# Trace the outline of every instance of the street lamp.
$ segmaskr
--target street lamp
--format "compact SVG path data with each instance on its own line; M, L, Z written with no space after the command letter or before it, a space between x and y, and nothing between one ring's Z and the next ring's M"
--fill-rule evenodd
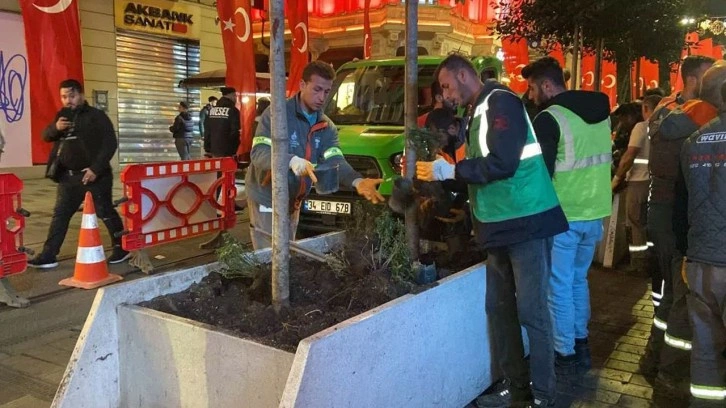
M690 25L695 24L696 21L695 18L691 17L684 17L680 22L681 25Z

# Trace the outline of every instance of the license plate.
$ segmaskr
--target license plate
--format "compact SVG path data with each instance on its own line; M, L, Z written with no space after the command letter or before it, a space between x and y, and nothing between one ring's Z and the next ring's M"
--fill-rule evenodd
M346 202L338 202L318 200L305 200L305 210L312 212L334 214L351 214L351 207L350 203Z

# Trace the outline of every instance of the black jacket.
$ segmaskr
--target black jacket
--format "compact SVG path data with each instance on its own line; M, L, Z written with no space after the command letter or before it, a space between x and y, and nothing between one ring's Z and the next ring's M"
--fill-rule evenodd
M54 121L42 132L44 141L55 143L51 153L51 159L56 156L61 139L63 143L59 158L59 163L63 169L78 171L88 167L98 176L111 172L110 162L115 154L118 144L115 131L109 117L102 111L90 106L87 103L77 109L63 108L57 114ZM61 132L56 129L56 122L61 117L65 117L74 123L71 129Z
M608 96L601 92L583 91L565 91L552 98L543 109L553 105L559 105L573 112L589 124L599 123L609 118L610 114L610 108ZM549 113L541 111L534 119L533 124L536 136L541 147L545 163L551 177L554 173L555 164L560 135L559 123Z
M240 140L240 112L235 106L235 101L226 97L223 97L218 100L217 106L211 108L204 124L204 151L218 157L224 157L236 155Z
M718 266L726 266L726 213L723 206L726 201L726 112L722 112L718 118L710 122L686 140L681 151L681 167L687 189L688 199L688 221L690 225L688 229L687 254L689 259L700 262Z
M462 180L469 184L485 184L513 177L518 169L521 153L526 141L529 124L525 107L522 101L511 92L498 92L490 98L486 118L489 123L487 136L488 144L497 144L490 151L498 153L461 161L456 164L456 180ZM484 248L502 247L536 239L548 238L568 230L568 224L560 205L535 215L497 222L482 223L475 221L477 240ZM479 104L495 89L509 89L495 81L487 80L475 106ZM467 133L467 138L472 136Z
M174 138L193 138L194 124L191 115L187 112L182 112L176 116L173 125L169 127L170 132L172 132Z

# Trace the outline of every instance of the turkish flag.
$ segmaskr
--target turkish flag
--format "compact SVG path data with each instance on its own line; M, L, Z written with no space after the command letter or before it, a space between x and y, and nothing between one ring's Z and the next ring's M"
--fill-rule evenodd
M364 0L364 18L363 22L364 30L364 41L363 46L364 54L364 59L369 59L372 55L372 33L370 25L370 6L371 0Z
M723 58L724 54L722 45L714 45L713 48L713 58L717 60L719 60Z
M607 59L603 59L602 64L602 80L601 91L609 96L611 108L613 108L617 103L617 74L616 63L613 61L608 61Z
M32 160L34 164L42 164L47 162L52 145L43 141L41 135L44 128L51 124L62 105L60 100L59 83L66 79L76 79L83 84L83 69L78 6L77 1L39 0L20 0L23 19L27 52L30 88L31 130L31 142Z
M305 67L309 62L309 55L308 51L309 47L308 16L308 2L299 0L286 0L288 24L292 34L292 41L290 51L291 62L287 84L287 93L290 97L299 90L300 81L302 78L302 73Z
M641 58L641 68L640 77L642 78L643 90L642 95L646 89L650 89L659 88L659 66L658 62L653 62L645 58Z
M504 64L510 80L509 88L518 93L524 93L527 89L527 81L521 75L521 71L529 62L529 51L526 39L516 39L509 36L502 38L502 46L504 54Z
M561 44L558 42L556 42L553 48L548 52L548 56L549 56L557 60L562 68L565 69L565 59L563 50Z
M243 161L248 161L252 143L252 128L254 124L256 105L256 79L253 36L250 15L251 5L249 0L226 0L217 2L217 11L219 16L226 63L226 85L235 88L237 92L237 104L241 112L240 118L241 124L240 144L237 153Z
M583 54L581 62L581 66L582 74L580 90L595 91L595 72L596 58L594 54L589 53L587 54Z

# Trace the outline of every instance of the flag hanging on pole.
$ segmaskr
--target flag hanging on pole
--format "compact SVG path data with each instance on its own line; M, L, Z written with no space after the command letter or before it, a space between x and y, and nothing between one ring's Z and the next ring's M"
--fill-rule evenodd
M302 72L304 68L309 62L309 51L308 10L308 2L299 0L286 0L286 6L288 25L292 33L292 41L290 51L290 66L289 75L287 83L287 95L291 96L299 90L300 81L302 78Z

